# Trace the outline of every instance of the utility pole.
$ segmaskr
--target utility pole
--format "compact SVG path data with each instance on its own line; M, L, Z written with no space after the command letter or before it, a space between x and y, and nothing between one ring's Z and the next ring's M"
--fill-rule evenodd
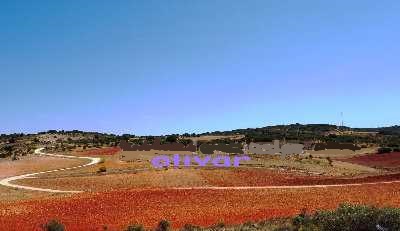
M300 123L297 128L297 135L298 143L300 140L299 141L300 128Z
M341 125L342 129L344 125L343 116L343 112L341 112Z

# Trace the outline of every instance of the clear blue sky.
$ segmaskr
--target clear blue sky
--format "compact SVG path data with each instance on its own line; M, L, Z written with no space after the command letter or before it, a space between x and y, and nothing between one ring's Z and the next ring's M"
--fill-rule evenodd
M329 1L254 1L148 1L4 1L0 2L0 133L23 132L34 132L51 129L74 129L120 133L128 132L140 135L214 131L289 123L325 123L338 124L343 111L345 125L356 127L371 127L400 124L399 90L400 82L400 1L353 0Z

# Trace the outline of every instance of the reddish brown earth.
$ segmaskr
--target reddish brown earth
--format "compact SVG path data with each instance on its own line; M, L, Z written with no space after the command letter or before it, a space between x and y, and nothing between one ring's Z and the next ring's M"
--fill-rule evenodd
M86 193L63 198L34 200L0 204L0 224L1 230L41 230L40 225L52 218L59 219L69 231L80 230L103 230L103 225L107 225L110 230L120 230L129 224L140 223L149 228L155 226L159 220L164 219L170 220L175 228L181 227L186 223L208 226L222 221L227 224L237 224L250 220L254 221L271 218L291 216L297 214L305 207L309 212L319 209L332 209L344 202L371 204L379 206L400 206L400 184L375 185L331 188L283 189L215 190L175 190L171 189L123 190L90 194Z
M348 184L361 183L368 183L388 181L400 181L400 173L385 175L361 177L343 178L323 176L310 176L298 175L292 173L261 169L214 170L188 169L170 169L163 171L146 171L135 173L112 174L102 175L49 177L26 179L18 181L22 185L63 190L78 190L95 192L108 191L113 189L117 189L173 187L223 186L279 186L302 185Z
M266 170L248 169L238 170L202 171L201 174L209 184L217 186L250 186L289 185L319 185L342 184L367 183L387 181L400 181L400 173L384 175L361 177L353 177L347 178L343 177L339 178L338 177L316 176L300 176L293 173L289 173Z
M287 189L190 189L179 190L166 188L152 189L122 189L105 192L105 188L100 188L99 192L77 194L67 197L39 198L10 202L0 201L0 231L25 230L42 230L40 226L50 219L57 219L66 225L67 230L103 230L104 224L111 230L121 230L130 224L139 223L148 228L154 227L161 219L166 219L172 222L173 228L178 228L188 223L204 226L209 226L222 221L227 224L238 224L250 220L254 221L278 217L284 217L296 215L305 207L309 212L321 209L332 209L344 202L400 207L400 183L321 188ZM198 175L200 184L204 178L207 185L224 186L300 185L361 183L400 180L400 174L395 174L383 176L372 176L364 178L342 178L307 176L297 176L290 173L285 173L270 171L262 171L255 169L238 169L233 171L216 170L212 171L199 171ZM30 179L47 183L51 181L51 185L62 187L79 185L93 178L71 177L52 179ZM131 179L132 174L113 174L104 176L95 176L90 184L98 189L97 180L106 183L113 182L112 185L120 183L126 186L125 175ZM396 157L391 154L388 158L391 162L380 157L387 154L379 154L380 160L388 166ZM154 178L154 174L145 172L136 174L140 178L148 174L148 178ZM171 177L177 175L172 171L168 170L162 174ZM364 162L378 162L372 154ZM193 179L193 173L189 172L189 178ZM182 182L182 174L178 174L179 178Z
M376 154L361 156L359 156L341 160L342 161L363 165L371 167L386 168L393 168L400 167L400 152L394 152L392 153L380 154Z

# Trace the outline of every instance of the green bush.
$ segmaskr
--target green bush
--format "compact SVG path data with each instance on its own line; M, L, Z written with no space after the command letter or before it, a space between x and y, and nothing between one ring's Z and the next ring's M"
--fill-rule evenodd
M179 230L184 231L201 231L202 229L201 227L189 224L185 224L183 228Z
M170 229L170 223L166 220L161 220L158 225L156 229L156 231L169 231Z
M400 146L396 143L389 143L387 146L393 148L398 147Z
M388 147L382 147L378 149L378 152L379 154L388 153L392 152L392 148Z
M222 221L213 226L215 228L221 229L225 227L224 221L223 223Z
M317 229L316 229L314 224L313 223L312 216L311 216L306 213L306 209L303 209L301 213L297 216L292 219L292 223L293 227L292 229L286 228L287 229L285 230L307 231L319 230ZM280 228L282 228L281 226Z
M60 223L56 220L51 220L46 224L44 226L44 230L47 231L65 231L65 229L64 225Z
M382 227L382 230L400 230L400 209L396 208L384 208L382 209L371 206L352 205L348 204L342 204L338 209L334 211L330 211L318 212L314 215L312 219L312 223L317 226L319 230L328 231L350 231L354 230L363 231L378 230L377 227Z

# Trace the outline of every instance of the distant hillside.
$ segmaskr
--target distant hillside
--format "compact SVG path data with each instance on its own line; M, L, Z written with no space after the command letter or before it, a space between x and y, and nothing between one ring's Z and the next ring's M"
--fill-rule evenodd
M396 126L377 128L352 128L345 126L339 126L327 124L298 124L268 126L259 128L236 129L229 131L217 131L204 133L200 135L216 135L220 136L225 135L245 135L246 138L255 141L269 141L275 139L297 140L302 141L316 140L341 142L364 143L385 143L389 144L391 143L400 144L400 126Z
M259 128L255 128L237 129L230 131L224 131L222 132L218 131L207 133L201 135L229 135L240 134L250 136L282 136L280 137L286 136L286 138L297 138L297 136L307 137L308 138L312 138L316 136L321 136L328 132L333 131L340 130L347 131L352 129L348 127L339 127L335 125L323 124L309 124L305 125L301 124L293 124L289 125L282 125L268 126Z
M400 148L400 126L396 126L376 128L354 128L325 124L298 124L269 126L258 128L237 129L229 131L222 131L209 132L201 134L172 134L165 136L159 136L162 142L178 142L186 144L192 140L198 144L211 142L216 143L228 143L233 141L246 142L270 142L275 139L304 143L326 142L331 141L345 143L355 143L363 145L377 145L383 147L387 147ZM133 134L116 135L96 132L87 132L75 130L71 131L63 131L50 130L45 132L41 132L37 134L29 134L17 133L5 135L5 134L0 135L0 157L7 157L14 154L23 155L31 153L34 148L40 146L46 146L59 151L68 151L76 149L96 148L117 146L121 140L129 140L134 143L140 143L145 140L151 143L155 136L136 136Z
M400 135L400 126L396 125L394 126L387 127L373 128L356 128L352 129L355 131L370 132L379 132L380 134L391 135Z

